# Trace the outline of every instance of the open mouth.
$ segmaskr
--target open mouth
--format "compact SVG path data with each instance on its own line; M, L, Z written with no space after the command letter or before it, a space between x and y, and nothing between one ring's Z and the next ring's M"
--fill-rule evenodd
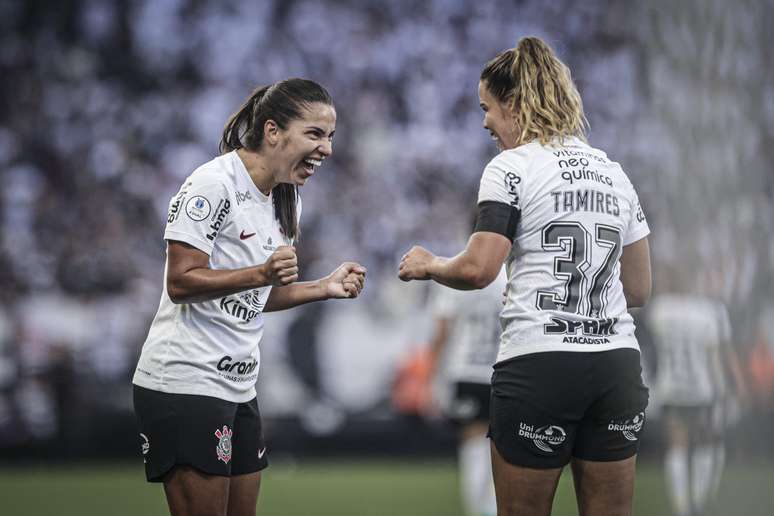
M305 158L301 164L305 174L302 178L306 179L314 174L314 168L322 165L322 160L318 159L310 158Z

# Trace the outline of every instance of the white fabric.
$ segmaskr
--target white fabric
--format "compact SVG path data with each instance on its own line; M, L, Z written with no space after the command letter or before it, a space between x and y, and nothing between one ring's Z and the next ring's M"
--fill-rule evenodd
M570 138L562 145L544 146L534 142L501 153L486 166L480 184L478 202L495 201L519 208L521 216L512 250L506 261L508 277L508 299L502 314L503 329L498 362L529 353L552 351L600 351L618 348L639 348L634 333L634 324L627 310L621 282L619 258L623 247L644 238L649 229L632 184L618 163L610 160L604 152L593 148L576 138Z
M164 286L159 307L142 350L133 381L135 385L163 392L212 396L234 402L246 402L256 396L254 385L257 378L260 359L259 345L263 332L263 318L261 313L271 290L270 286L250 290L204 302L180 304L173 304L166 291L166 269ZM272 197L263 195L256 187L236 152L231 152L206 163L191 174L171 201L164 239L188 243L209 255L209 267L213 269L234 269L263 264L278 246L293 243L282 234L279 223L274 216ZM300 199L297 210L300 216Z
M441 375L446 382L469 382L489 385L493 367L498 351L499 336L501 331L499 319L506 284L506 276L503 268L494 281L484 289L472 291L462 291L449 288L439 284L433 284L430 304L432 317L446 319L450 322L448 339L441 358Z
M722 303L702 297L675 295L660 295L650 301L647 319L656 347L658 367L653 393L660 402L672 405L706 405L720 400L727 389L721 351L730 339L730 327L728 311Z

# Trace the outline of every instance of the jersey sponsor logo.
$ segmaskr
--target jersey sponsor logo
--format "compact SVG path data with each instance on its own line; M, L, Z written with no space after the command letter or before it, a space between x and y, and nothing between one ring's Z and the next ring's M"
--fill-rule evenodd
M249 322L257 317L260 312L259 310L250 309L235 298L229 296L221 298L219 306L222 311L245 322Z
M216 430L214 434L218 441L216 449L218 460L222 461L227 464L231 460L232 452L232 441L233 431L224 425L222 429Z
M572 166L577 166L580 164L583 168L577 169L563 170L560 177L571 184L572 184L576 181L583 180L589 180L605 184L612 187L613 183L612 179L608 176L599 173L598 171L585 168L589 163L584 157L579 160L572 158L568 160L560 160L558 164L559 168L568 168Z
M210 214L211 210L211 206L208 200L202 196L195 196L190 198L186 204L186 214L193 220L198 222L207 218Z
M179 216L180 208L185 200L187 193L186 188L182 188L170 205L170 208L168 214L168 223L172 223Z
M645 421L645 416L644 412L641 412L634 417L623 421L619 421L611 420L607 428L610 431L616 432L620 431L625 438L630 441L636 441Z
M251 237L256 235L256 233L255 232L247 234L246 235L243 229L240 233L240 240L245 240Z
M239 206L241 203L246 201L247 200L252 200L251 192L247 191L243 194L243 193L237 191L236 194L237 205Z
M212 217L210 226L211 232L205 235L209 240L213 241L218 234L230 210L231 205L229 199L222 199Z
M218 375L230 381L240 383L255 382L258 374L256 370L258 366L257 360L251 359L248 361L233 361L233 358L227 355L221 358L217 365Z
M583 151L579 151L570 149L561 149L553 152L554 156L558 158L565 157L572 157L581 156L595 161L599 163L607 163L608 161L604 158L593 153Z
M619 318L593 319L589 319L581 321L564 319L559 317L553 316L550 323L544 325L544 334L549 335L576 335L580 329L583 336L601 337L605 336L616 335L615 326Z
M637 209L636 218L637 222L641 223L645 220L645 216L640 204L638 202Z
M516 174L512 172L507 172L505 175L505 185L509 195L513 198L509 204L514 207L520 210L519 197L516 184L517 185L521 182L521 178Z
M520 421L518 431L518 436L527 439L532 440L534 445L540 450L548 453L552 453L556 450L552 447L559 447L566 441L566 432L562 427L555 425L546 425L535 429L534 425L528 425Z

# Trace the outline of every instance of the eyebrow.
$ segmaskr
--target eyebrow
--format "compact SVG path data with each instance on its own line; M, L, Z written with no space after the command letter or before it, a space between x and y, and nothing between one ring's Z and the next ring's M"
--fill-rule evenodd
M307 126L307 130L315 130L323 134L325 134L325 131L322 129L316 126ZM331 132L330 135L331 137L335 132L335 130Z

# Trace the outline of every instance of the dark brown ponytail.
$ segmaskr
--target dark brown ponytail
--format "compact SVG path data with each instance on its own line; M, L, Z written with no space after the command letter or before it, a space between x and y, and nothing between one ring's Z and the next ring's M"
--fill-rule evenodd
M301 117L302 111L307 105L318 102L333 106L332 99L327 91L314 81L296 78L292 78L267 86L256 89L235 114L231 116L225 126L219 146L221 154L242 148L255 152L259 150L263 140L263 128L266 120L273 120L281 129L285 129L290 121ZM288 238L297 239L299 235L297 211L297 186L285 183L281 183L273 188L272 193L275 217L279 222L283 232Z

